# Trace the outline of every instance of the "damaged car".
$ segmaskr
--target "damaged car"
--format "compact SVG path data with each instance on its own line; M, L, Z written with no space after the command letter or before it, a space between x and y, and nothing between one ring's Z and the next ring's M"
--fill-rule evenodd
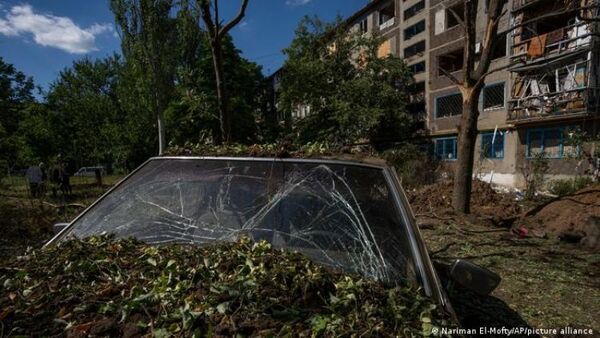
M163 156L150 159L117 184L69 224L55 224L56 235L46 246L71 238L83 238L110 233L118 238L135 238L153 246L173 243L203 245L219 242L234 242L245 236L255 241L267 240L275 248L300 252L319 264L368 277L389 284L405 283L418 287L450 315L455 315L444 288L453 282L482 294L488 294L498 285L500 278L490 271L459 259L446 269L448 277L441 281L435 270L395 170L379 160L354 161L327 159L224 157L175 157Z

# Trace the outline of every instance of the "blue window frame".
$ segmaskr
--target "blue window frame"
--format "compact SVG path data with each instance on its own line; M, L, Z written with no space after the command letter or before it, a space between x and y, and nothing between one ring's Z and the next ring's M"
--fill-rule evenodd
M552 128L541 128L531 129L527 131L527 142L526 157L529 158L533 157L537 153L544 152L548 158L562 158L576 153L580 150L571 146L565 144L565 127L554 127Z
M500 131L497 131L494 139L494 133L481 133L481 153L484 158L499 159L504 159L504 133Z
M434 144L435 148L435 153L436 157L442 160L455 160L457 157L457 137L449 137L447 138L442 138L436 139Z

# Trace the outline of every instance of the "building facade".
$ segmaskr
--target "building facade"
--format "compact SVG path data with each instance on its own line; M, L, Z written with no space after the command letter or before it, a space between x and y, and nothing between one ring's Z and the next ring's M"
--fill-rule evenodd
M576 129L597 136L600 120L599 103L600 59L598 29L598 14L598 0L549 1L545 0L507 0L499 25L498 35L490 69L500 69L487 77L479 102L480 114L478 125L480 133L477 139L475 171L482 179L505 185L518 187L523 185L523 172L536 153L544 152L548 158L551 176L570 176L583 173L599 165L597 149L575 146L569 140ZM443 160L451 167L457 152L457 129L462 111L462 97L457 87L444 73L450 73L458 79L462 78L464 35L462 24L464 0L373 0L346 20L347 27L365 34L380 34L384 40L378 51L381 57L391 54L403 58L414 74L414 82L409 99L408 109L422 123L433 146L435 156ZM485 31L488 1L478 1L477 36L480 40ZM582 161L581 153L590 155ZM482 45L476 44L476 53Z

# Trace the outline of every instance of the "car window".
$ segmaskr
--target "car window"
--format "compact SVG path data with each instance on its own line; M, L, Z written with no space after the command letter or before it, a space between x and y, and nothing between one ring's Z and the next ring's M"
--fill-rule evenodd
M134 237L152 244L173 243L210 243L216 241L233 241L244 235L256 240L267 240L277 247L300 251L323 264L387 281L415 280L414 266L405 225L399 213L382 169L363 166L340 164L269 161L186 159L157 159L149 162L75 222L68 234L79 238L104 233L112 233L119 237Z

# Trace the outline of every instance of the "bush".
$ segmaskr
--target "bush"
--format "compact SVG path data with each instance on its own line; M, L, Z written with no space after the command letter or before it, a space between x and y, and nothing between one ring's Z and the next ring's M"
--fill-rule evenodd
M549 191L553 194L559 196L563 196L570 195L594 183L594 181L591 177L587 176L578 176L571 179L560 179L550 182L549 187Z
M397 148L384 151L381 156L387 163L395 168L402 181L402 186L413 188L429 184L435 183L437 175L439 176L437 172L440 166L439 161L429 156L427 151L414 144L406 143Z

